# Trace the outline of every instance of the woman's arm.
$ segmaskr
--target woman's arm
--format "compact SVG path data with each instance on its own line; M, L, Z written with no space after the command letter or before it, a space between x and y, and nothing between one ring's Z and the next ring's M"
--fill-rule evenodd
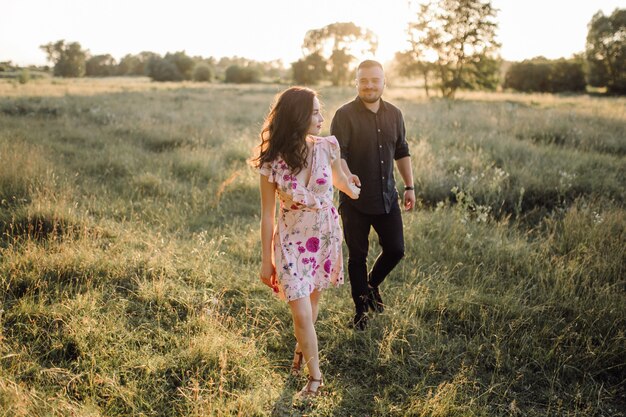
M338 189L343 192L351 198L356 200L359 196L360 190L353 182L350 182L344 171L342 164L343 159L337 157L331 164L333 179L333 185ZM356 178L358 182L358 177L354 176L352 177ZM347 164L346 167L347 170Z
M273 243L276 203L275 190L276 192L276 184L269 182L266 176L260 175L261 212L261 233L262 263L260 273L260 278L262 282L276 292L278 291L273 251Z
M347 164L347 161L343 158L341 158L341 162L340 162L342 170L346 176L348 180L348 182L355 185L359 187L361 186L360 180L357 175L352 174Z

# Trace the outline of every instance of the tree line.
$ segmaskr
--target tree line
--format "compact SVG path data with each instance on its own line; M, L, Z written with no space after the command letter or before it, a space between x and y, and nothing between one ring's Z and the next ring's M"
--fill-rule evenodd
M61 77L147 76L156 81L177 81L190 80L202 82L211 82L219 79L226 82L241 83L246 82L251 83L261 81L261 76L270 77L277 79L284 76L280 60L261 62L239 57L224 57L217 59L213 57L189 56L185 51L169 52L163 56L154 52L146 51L135 54L127 54L117 62L114 57L109 54L104 54L91 56L88 50L83 49L78 42L67 43L63 40L41 46L53 66L53 75Z
M608 17L600 11L593 16L589 24L585 52L568 59L551 60L541 57L512 63L502 78L501 73L502 61L499 56L500 44L495 40L498 26L496 18L497 11L488 0L434 0L416 5L415 18L408 24L407 33L410 48L396 53L393 65L401 77L421 79L427 94L436 89L444 97L453 98L458 89L494 90L500 87L527 92L545 92L584 91L587 86L606 88L609 93L625 94L626 90L626 9L617 9ZM348 85L354 77L353 66L358 56L366 54L374 55L378 47L378 38L370 29L360 27L351 22L339 22L307 31L302 46L304 57L291 64L289 71L282 67L282 61L259 62L236 57L219 59L188 56L183 50L162 56L153 52L126 55L118 62L109 54L92 56L76 42L67 43L63 40L41 46L53 64L54 75L64 77L131 75L146 75L155 81L175 81L190 80L208 82L218 80L235 83L257 83L263 78L275 81L292 81L298 84L313 85L326 81L336 85Z

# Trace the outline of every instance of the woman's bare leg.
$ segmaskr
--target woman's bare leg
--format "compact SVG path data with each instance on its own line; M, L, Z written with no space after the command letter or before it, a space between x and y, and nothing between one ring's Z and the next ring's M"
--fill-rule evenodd
M304 360L309 371L309 376L314 379L321 379L321 373L319 363L319 358L317 338L314 322L317 317L319 300L319 291L314 291L310 297L306 297L289 302L294 324L295 335L298 342L297 347L303 352Z
M314 323L315 324L317 320L319 308L319 301L321 297L321 292L316 290L310 295L313 324ZM297 341L296 340L295 351L296 352L300 352L299 345Z
M317 290L314 290L311 294L310 296L312 312L312 318L314 325L316 322L318 317L319 307L319 303L321 296L321 292Z

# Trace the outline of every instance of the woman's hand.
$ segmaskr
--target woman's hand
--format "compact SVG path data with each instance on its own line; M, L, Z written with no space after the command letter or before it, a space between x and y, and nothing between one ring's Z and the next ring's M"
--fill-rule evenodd
M348 196L352 199L358 199L361 191L359 187L354 183L348 183L348 187L350 191L350 193L348 193Z
M276 293L279 291L276 276L275 266L271 263L263 263L260 273L260 278L263 283L269 287Z
M361 187L361 183L359 178L357 175L351 174L347 176L349 184L352 184L358 187Z
M348 194L349 197L353 199L358 199L360 194L360 185L361 187L360 179L355 175L351 174L348 178L348 187L352 194Z

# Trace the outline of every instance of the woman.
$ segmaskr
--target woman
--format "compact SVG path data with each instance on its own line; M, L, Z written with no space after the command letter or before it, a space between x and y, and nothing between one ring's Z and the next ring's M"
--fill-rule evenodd
M316 396L323 384L319 363L317 336L314 326L317 317L321 291L331 285L343 284L342 236L336 209L333 204L333 185L354 199L358 198L359 189L348 181L341 168L338 141L333 137L318 137L324 119L321 113L319 99L313 90L301 87L292 87L279 94L265 121L260 136L259 155L252 161L260 174L262 263L259 278L289 304L294 323L295 336L297 341L291 373L298 375L304 362L307 366L309 375L307 383L299 393L301 397ZM280 209L275 223L276 200L280 201Z

